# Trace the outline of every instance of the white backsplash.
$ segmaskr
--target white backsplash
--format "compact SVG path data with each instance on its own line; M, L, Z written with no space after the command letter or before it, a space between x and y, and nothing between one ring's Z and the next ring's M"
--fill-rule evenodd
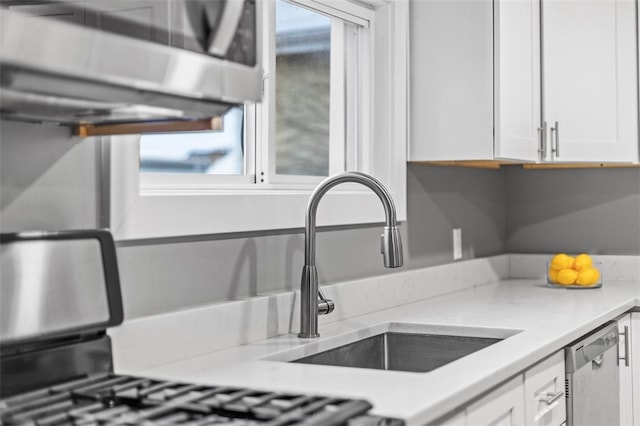
M153 367L265 339L282 334L297 333L299 326L299 290L215 304L186 310L129 319L120 326L109 330L109 334L112 338L116 371L120 368L135 370ZM332 314L319 317L319 326L365 314L430 298L509 278L509 255L501 255L493 257L469 260L415 270L411 270L363 279L322 286L325 296L333 300L337 307ZM148 359L151 352L154 359Z
M132 371L150 368L230 348L284 334L297 333L299 326L299 291L280 293L221 303L185 310L129 319L120 326L109 330L113 343L115 368ZM319 327L358 316L506 279L545 279L546 265L552 254L513 254L464 261L322 286L325 295L336 303L336 309L332 314L319 317ZM604 284L615 281L640 281L640 256L597 256L593 260L601 263Z

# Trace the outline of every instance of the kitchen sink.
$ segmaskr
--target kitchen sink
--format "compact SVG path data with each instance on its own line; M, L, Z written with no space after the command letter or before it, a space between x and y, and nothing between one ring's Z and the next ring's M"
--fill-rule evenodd
M470 327L456 327L438 326L432 327L409 324L392 323L376 329L366 330L347 343L343 343L345 339L341 338L340 345L316 345L301 356L288 357L279 360L297 363L410 372L428 372L497 343L519 332L521 330L493 329L486 329ZM370 334L363 338L362 334Z
M439 335L387 332L316 354L292 361L300 363L339 366L413 372L428 372L498 342L504 339L479 337Z

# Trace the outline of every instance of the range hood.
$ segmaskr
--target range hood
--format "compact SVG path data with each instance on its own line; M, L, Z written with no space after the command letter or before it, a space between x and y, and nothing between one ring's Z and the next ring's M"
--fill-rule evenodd
M232 106L249 101L260 101L262 87L260 57L257 47L259 13L256 1L228 0L248 5L243 13L252 20L254 36L247 38L247 28L220 28L226 31L237 31L243 38L245 50L247 41L256 44L248 47L255 51L255 58L248 64L235 62L224 57L216 57L206 52L196 52L171 45L156 43L83 25L76 25L3 7L0 11L0 112L2 119L10 119L65 124L104 124L142 122L164 120L198 120L221 115ZM226 0L208 0L212 2L224 4ZM168 0L160 0L157 5L166 5ZM233 34L225 36L233 39Z

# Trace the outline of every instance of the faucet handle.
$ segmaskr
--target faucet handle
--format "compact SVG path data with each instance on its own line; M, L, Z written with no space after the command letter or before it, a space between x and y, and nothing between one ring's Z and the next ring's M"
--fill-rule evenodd
M327 299L321 289L318 286L318 294L319 300L317 301L318 307L318 314L323 315L330 314L335 308L335 304L331 299Z

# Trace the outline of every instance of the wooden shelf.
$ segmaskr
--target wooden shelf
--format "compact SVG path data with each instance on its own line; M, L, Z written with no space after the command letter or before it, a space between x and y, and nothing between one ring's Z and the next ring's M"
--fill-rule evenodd
M640 167L640 164L628 163L542 163L538 164L522 164L522 167L526 169L576 169L599 168L636 168Z
M412 162L410 163L417 164L431 165L442 166L465 167L475 168L498 169L504 165L518 165L522 163L516 163L497 160L457 160L455 161L428 161Z
M442 166L479 168L492 169L499 169L503 166L520 166L525 169L579 169L602 168L640 168L640 164L634 163L526 163L506 161L496 160L461 160L457 161L432 161L410 162L413 164L418 164Z
M74 131L74 135L84 138L96 136L105 136L131 134L158 133L200 131L219 131L223 130L223 121L222 117L215 117L211 118L198 120L178 120L162 121L140 122L109 124L80 124L75 127Z

